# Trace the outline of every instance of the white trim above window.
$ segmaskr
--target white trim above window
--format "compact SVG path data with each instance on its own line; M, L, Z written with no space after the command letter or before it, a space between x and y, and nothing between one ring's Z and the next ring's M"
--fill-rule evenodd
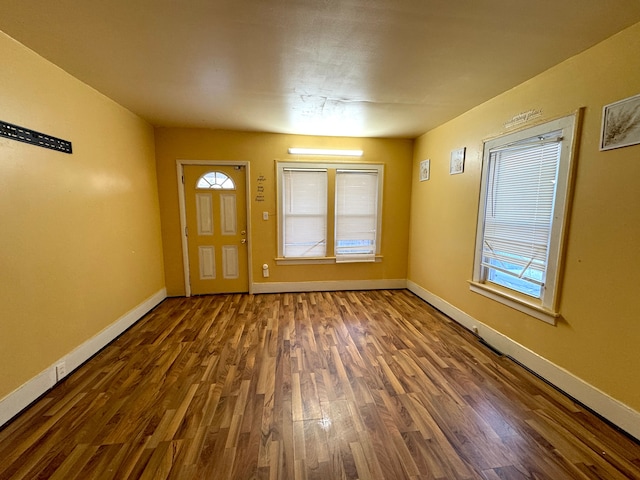
M485 142L484 151L473 276L471 290L554 325L559 314L557 308L562 256L571 190L576 123L576 115L572 115Z

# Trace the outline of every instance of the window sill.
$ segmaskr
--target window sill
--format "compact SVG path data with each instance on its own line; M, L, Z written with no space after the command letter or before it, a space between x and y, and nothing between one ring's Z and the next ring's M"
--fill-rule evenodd
M555 326L560 315L559 313L547 309L539 305L530 302L523 298L495 288L489 285L472 281L469 281L471 291L492 299L510 307L547 323Z
M289 257L285 258L279 257L275 259L276 265L306 265L329 264L336 264L336 257ZM373 263L378 263L382 262L383 256L381 255L375 255L375 262L341 262L341 264L348 264Z

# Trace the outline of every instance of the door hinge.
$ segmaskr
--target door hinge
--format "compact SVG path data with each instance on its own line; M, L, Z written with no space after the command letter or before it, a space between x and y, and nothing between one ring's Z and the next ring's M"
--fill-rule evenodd
M184 175L183 174L181 178L183 185L184 183Z
M188 236L188 227L185 227L185 236L189 237Z

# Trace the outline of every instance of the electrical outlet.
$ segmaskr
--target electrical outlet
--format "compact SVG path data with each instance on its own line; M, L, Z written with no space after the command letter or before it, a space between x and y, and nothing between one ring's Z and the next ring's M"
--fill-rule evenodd
M269 221L269 212L265 212L267 211L263 212L263 220L267 221L268 219Z
M59 363L58 363L55 368L56 374L56 381L59 381L58 382L64 378L67 374L66 365L64 361Z

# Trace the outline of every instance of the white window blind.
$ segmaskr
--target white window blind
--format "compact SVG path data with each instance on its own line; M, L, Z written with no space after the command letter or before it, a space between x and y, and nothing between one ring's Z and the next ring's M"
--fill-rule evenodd
M488 269L487 280L537 298L542 297L548 263L551 232L553 220L561 143L558 132L552 132L542 137L538 137L490 151L486 203L483 222L482 251L481 265Z
M473 275L470 287L472 291L551 324L555 324L559 314L559 298L563 255L570 202L577 129L580 114L573 114L486 141L484 146Z
M327 171L323 169L283 169L283 203L282 207L283 225L283 257L322 257L326 255L327 209Z
M378 170L345 170L337 169L336 175L335 234L335 254L337 262L375 261L378 218Z

